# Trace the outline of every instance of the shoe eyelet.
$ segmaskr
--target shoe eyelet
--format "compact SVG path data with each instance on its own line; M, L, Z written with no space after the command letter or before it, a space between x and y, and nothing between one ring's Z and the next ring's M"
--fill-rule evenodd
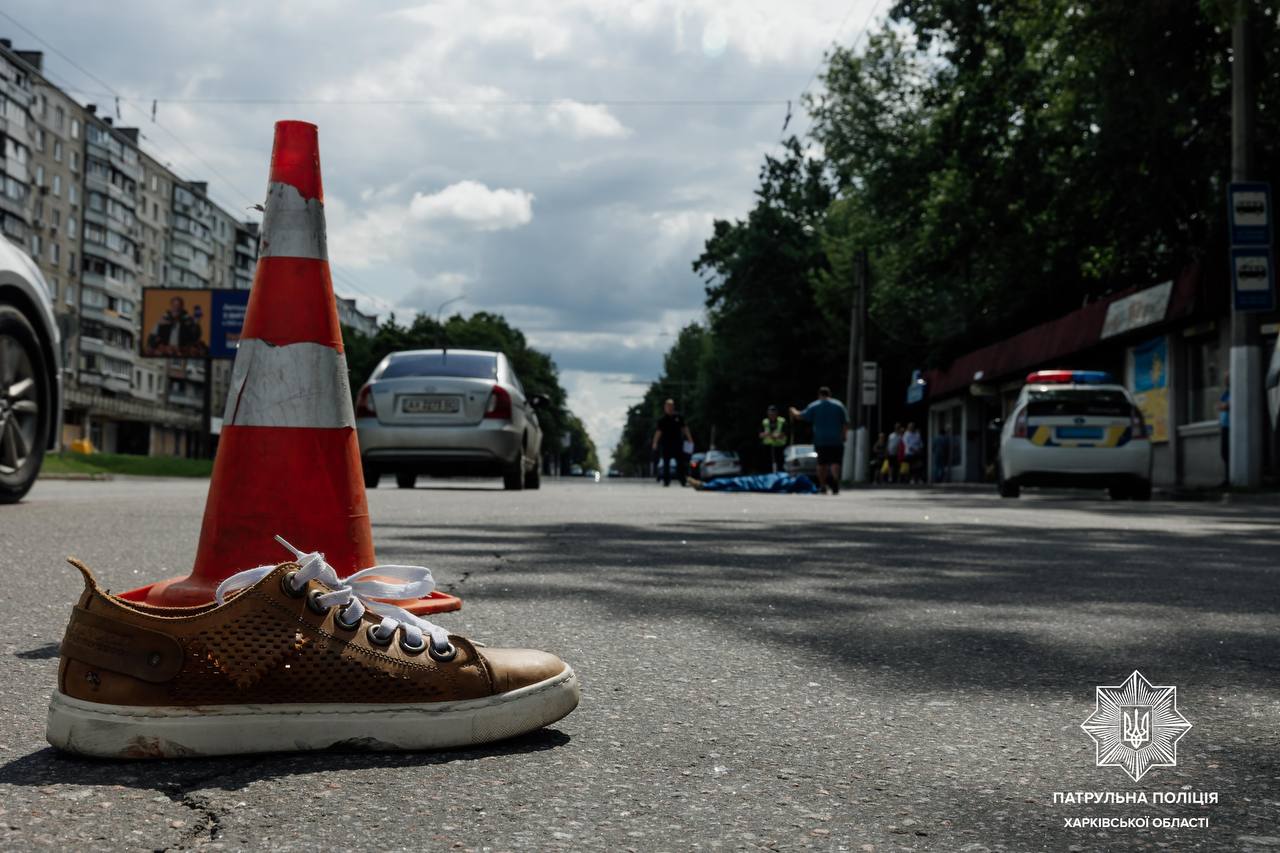
M366 633L370 642L376 646L381 647L386 647L390 645L393 639L393 636L382 637L378 631L378 625L370 625Z
M448 662L456 658L458 651L456 647L451 643L447 643L444 649L438 650L435 645L428 643L428 653L430 657L438 662Z
M302 598L306 593L306 589L305 585L301 588L294 588L293 580L298 573L296 570L283 575L281 579L281 585L285 593L292 598Z
M427 649L429 644L425 638L421 639L416 647L408 643L407 638L403 631L400 631L399 645L404 652L411 655L415 655L420 654Z
M326 616L331 608L320 604L318 600L325 592L320 589L314 589L308 594L306 599L308 608L314 613L320 616Z
M362 619L357 619L353 622L344 621L343 614L348 610L348 606L344 606L340 608L335 616L334 625L340 629L349 631L357 629L361 623Z

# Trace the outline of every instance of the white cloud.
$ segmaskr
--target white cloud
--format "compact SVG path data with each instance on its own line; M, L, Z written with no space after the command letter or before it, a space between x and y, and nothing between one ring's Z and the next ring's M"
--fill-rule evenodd
M447 221L460 222L482 231L506 230L528 224L533 218L532 206L534 195L521 189L490 189L482 183L465 179L433 194L416 193L409 205L409 212L413 219L422 222Z
M547 122L552 129L563 130L578 139L601 138L624 138L630 134L630 130L621 123L605 106L562 99L554 103L547 112Z

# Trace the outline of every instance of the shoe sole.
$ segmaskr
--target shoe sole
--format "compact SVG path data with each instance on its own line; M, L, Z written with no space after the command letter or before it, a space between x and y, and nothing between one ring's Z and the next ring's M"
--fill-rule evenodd
M575 674L568 665L561 673L538 683L490 697L462 701L413 704L311 704L305 703L187 707L138 707L85 702L55 691L50 702L46 738L53 747L76 754L104 758L165 758L349 748L376 751L436 750L477 745L525 734L562 719L578 705L581 691Z

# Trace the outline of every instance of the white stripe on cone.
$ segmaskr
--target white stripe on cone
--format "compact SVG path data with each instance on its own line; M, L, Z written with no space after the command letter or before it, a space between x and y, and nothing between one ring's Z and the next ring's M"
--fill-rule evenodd
M293 185L273 181L269 184L261 233L259 257L291 257L327 260L327 247L323 203L318 199L305 199Z
M274 427L354 428L355 424L345 356L331 347L309 342L275 346L259 339L247 339L240 342L235 360L223 425Z

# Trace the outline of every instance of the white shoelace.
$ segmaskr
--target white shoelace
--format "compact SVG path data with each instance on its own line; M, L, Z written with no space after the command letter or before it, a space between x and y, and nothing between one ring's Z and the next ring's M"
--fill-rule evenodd
M302 553L279 535L276 540L293 553L300 567L286 584L290 584L294 592L300 592L310 580L317 579L332 591L315 596L315 603L321 608L340 607L338 618L345 625L356 625L367 610L384 618L374 630L378 643L389 642L398 628L404 632L404 643L414 651L424 647L424 634L429 635L435 653L446 654L450 649L447 630L388 602L426 597L435 588L431 570L422 566L378 565L357 572L345 578L339 578L335 569L326 562L321 552ZM276 569L276 565L268 565L238 572L221 582L215 592L216 603L223 604L227 593L251 586Z

